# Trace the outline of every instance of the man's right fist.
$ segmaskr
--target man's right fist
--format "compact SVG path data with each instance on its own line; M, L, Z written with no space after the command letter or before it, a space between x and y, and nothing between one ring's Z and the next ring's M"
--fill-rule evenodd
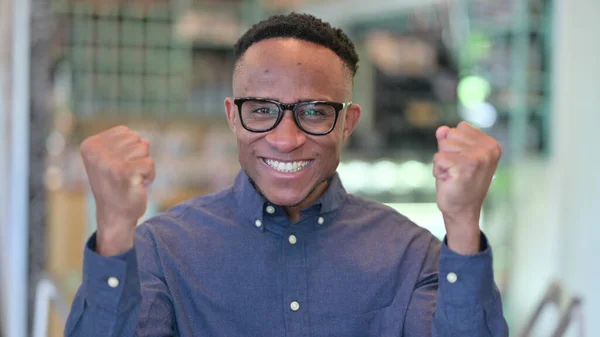
M125 126L117 126L83 140L80 149L83 161L96 203L96 216L98 225L97 240L97 252L103 255L108 256L120 254L133 247L133 243L137 221L145 213L147 201L147 191L146 186L154 180L155 172L154 163L149 154L150 142L141 138L139 134Z

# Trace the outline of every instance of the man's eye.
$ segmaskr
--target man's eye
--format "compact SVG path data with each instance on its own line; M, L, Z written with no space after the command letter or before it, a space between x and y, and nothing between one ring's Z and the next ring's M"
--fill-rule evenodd
M253 113L260 114L277 114L277 111L274 110L266 107L261 107L263 108L257 108L253 110Z
M302 113L301 114L306 117L324 117L328 115L327 112L319 109L309 109L302 111Z

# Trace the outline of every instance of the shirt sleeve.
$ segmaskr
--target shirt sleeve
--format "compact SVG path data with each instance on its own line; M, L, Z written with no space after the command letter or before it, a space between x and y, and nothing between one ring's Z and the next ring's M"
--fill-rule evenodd
M405 322L405 337L429 336L438 337L472 336L485 337L508 337L508 327L504 318L500 293L494 282L492 256L492 251L486 237L482 234L482 250L479 254L465 256L452 252L444 242L440 248L432 243L425 259L419 280L412 295ZM424 325L431 326L431 329L423 329Z
M83 280L74 299L65 329L65 337L98 337L169 336L176 335L174 328L173 309L167 287L160 266L154 242L148 230L142 224L136 234L135 247L119 256L105 257L96 253L96 233L89 239L84 249Z

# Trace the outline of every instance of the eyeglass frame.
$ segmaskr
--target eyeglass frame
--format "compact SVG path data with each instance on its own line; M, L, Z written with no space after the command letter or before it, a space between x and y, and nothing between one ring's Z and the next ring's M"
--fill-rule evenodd
M306 101L289 104L282 103L278 101L270 99L257 97L239 97L234 99L234 104L236 105L242 126L249 132L259 133L263 133L271 131L279 125L284 115L286 110L290 110L294 118L297 127L306 134L317 136L323 136L332 132L335 128L340 112L354 103L352 101L342 102L344 103L328 101ZM296 112L299 107L311 104L324 104L333 107L335 112L334 121L330 129L323 133L317 133L308 131L303 127L298 119L298 116ZM273 126L265 130L255 130L250 128L244 123L244 119L242 116L242 104L249 101L260 101L274 104L279 109L277 118Z

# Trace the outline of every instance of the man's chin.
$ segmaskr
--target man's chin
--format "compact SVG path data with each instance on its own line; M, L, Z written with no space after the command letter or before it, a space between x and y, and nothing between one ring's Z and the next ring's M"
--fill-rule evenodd
M268 193L261 192L266 199L270 202L276 205L289 208L295 208L299 206L308 207L310 201L314 201L320 197L316 194L321 194L323 191L318 191L319 187L327 181L323 181L317 184L305 184L291 188L287 188L281 189L272 187L272 188L266 191Z
M256 181L249 179L259 193L272 204L284 207L291 208L299 206L307 202L307 200L312 199L318 188L323 184L327 184L328 179L324 179L318 183L312 182L305 182L295 181L288 184L280 185L280 182L267 179L260 179Z
M307 199L307 195L297 195L291 196L284 193L270 193L266 194L262 193L265 197L270 203L283 207L292 208L300 205L303 201Z

